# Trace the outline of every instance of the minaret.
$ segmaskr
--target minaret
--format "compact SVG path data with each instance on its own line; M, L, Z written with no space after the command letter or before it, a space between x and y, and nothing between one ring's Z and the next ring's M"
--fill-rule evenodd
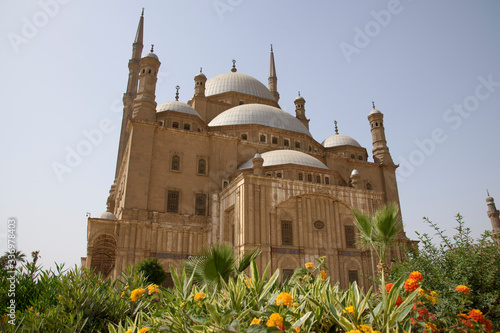
M375 163L392 165L394 164L388 148L385 136L385 131L383 125L383 115L380 111L375 108L374 102L372 102L373 110L368 114L368 119L370 123L372 136L373 146L373 157Z
M270 63L270 69L268 82L269 84L269 89L275 98L277 103L279 100L280 96L277 90L277 80L274 56L272 44L271 43Z
M140 62L143 46L144 9L143 8L133 45L133 50L132 57L129 61L128 65L129 69L129 76L127 85L127 89L123 96L123 113L118 154L115 175L115 180L118 175L126 145L130 134L126 130L128 121L132 116L133 102L137 94L139 72Z
M202 69L201 67L200 69L200 73L198 74L194 77L195 85L195 91L194 96L201 97L205 97L205 84L207 80L206 76L203 74Z
M305 113L305 103L306 103L305 99L301 96L300 95L300 91L298 92L298 96L294 101L295 105L296 117L299 120L304 124L307 129L309 129L309 122L310 120L306 118Z
M486 200L488 208L487 214L490 219L492 225L492 229L491 236L500 247L500 220L499 216L500 214L498 209L497 211L494 201L494 199L490 196L488 190L487 192L487 196Z
M156 122L156 108L157 104L155 100L155 93L158 71L161 64L153 49L154 45L152 45L150 53L146 54L140 61L140 71L138 91L133 104L133 117L131 118L151 122Z

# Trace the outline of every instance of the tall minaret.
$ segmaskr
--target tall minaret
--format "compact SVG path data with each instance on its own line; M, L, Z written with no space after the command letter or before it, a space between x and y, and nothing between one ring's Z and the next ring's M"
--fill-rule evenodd
M500 247L500 220L499 216L500 214L498 209L497 211L494 201L494 199L490 196L488 190L487 192L487 196L486 200L488 208L487 214L490 219L492 225L492 229L491 236Z
M139 72L140 68L140 62L143 46L144 11L143 8L133 45L133 50L132 57L129 61L128 65L129 69L129 76L127 85L127 89L123 96L123 113L118 154L115 175L115 179L117 179L126 145L128 141L129 135L126 130L128 121L132 116L133 106L133 102L137 94Z
M155 98L156 98L155 94L158 70L161 64L156 54L154 54L153 44L150 53L146 54L140 61L140 72L137 96L133 102L133 111L132 118L149 122L156 122L156 108L157 104Z
M298 92L298 96L294 101L296 114L296 118L302 122L307 129L309 129L309 123L310 119L307 119L305 115L305 104L306 102L304 98L300 95L300 91Z
M269 84L269 89L275 98L277 103L279 100L280 96L277 90L277 80L275 64L274 57L273 49L271 43L270 63L270 69L268 82Z
M374 160L375 163L392 165L394 164L388 148L385 136L385 131L383 125L383 115L380 111L375 108L374 102L372 102L373 110L369 113L368 118L371 128L373 147L372 151Z

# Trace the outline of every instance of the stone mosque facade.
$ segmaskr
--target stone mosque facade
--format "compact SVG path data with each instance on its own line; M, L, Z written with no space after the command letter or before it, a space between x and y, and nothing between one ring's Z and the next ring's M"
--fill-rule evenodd
M127 90L123 97L124 111L115 178L107 203L107 211L96 217L88 218L87 257L82 259L84 265L113 278L118 278L124 269L149 257L156 257L168 273L170 264L179 268L182 261L197 253L205 244L228 241L238 254L248 249L259 248L263 251L257 260L260 272L270 263L270 272L279 269L283 278L290 276L294 269L325 255L331 280L345 286L353 280L366 287L371 284L362 276L373 276L378 260L369 250L360 249L355 245L356 230L354 226L352 208L371 214L388 202L399 202L394 163L386 143L383 114L373 106L365 126L373 135L373 160L369 159L367 150L351 137L335 132L321 143L315 140L309 130L304 98L299 95L295 100L295 116L280 109L274 55L271 47L268 87L251 76L238 72L234 62L232 70L208 79L201 71L194 78L194 94L187 103L177 100L157 103L155 91L160 59L152 50L142 56L144 19L141 15L130 61ZM387 255L398 260L403 252L394 249ZM399 242L408 242L403 232L399 238Z

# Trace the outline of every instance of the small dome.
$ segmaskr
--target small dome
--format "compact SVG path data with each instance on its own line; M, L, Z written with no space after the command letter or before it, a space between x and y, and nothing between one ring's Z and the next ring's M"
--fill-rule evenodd
M381 112L379 110L375 109L373 109L369 114L369 115L376 114L381 114Z
M248 75L237 72L231 72L218 75L210 79L206 83L206 88L205 93L206 97L221 94L227 92L238 92L274 101L276 101L273 95L266 86L256 79Z
M487 204L491 204L495 202L494 201L493 197L489 196L486 198L486 200Z
M150 52L148 53L142 57L145 58L153 58L159 61L159 60L158 56L154 53L152 52Z
M295 98L294 103L301 102L305 102L305 99L301 96L299 94L299 96Z
M348 145L352 146L361 147L361 145L355 140L353 138L346 135L340 134L334 134L326 139L321 143L325 148L329 148L334 147Z
M262 156L258 153L256 153L253 158L254 159L258 158L262 158Z
M206 77L204 73L201 72L199 73L196 75L195 74L195 78L205 78L206 80Z
M290 114L276 107L262 104L244 104L228 109L217 116L208 124L210 127L223 126L240 125L255 124L272 127L299 133L305 134L311 137L312 136L305 126L296 118Z
M108 211L101 213L98 217L99 219L116 220L117 220L117 219L114 214Z
M278 165L292 164L305 166L323 169L329 169L326 165L314 157L305 153L299 151L291 150L276 150L263 153L261 156L264 160L263 167ZM253 166L252 158L244 163L239 167L240 170L252 168Z
M198 116L200 119L201 117L194 108L193 108L187 104L179 101L169 101L164 103L157 106L156 111L159 112L168 111L172 111Z
M351 177L359 176L359 172L355 169L353 169L353 171L351 173Z

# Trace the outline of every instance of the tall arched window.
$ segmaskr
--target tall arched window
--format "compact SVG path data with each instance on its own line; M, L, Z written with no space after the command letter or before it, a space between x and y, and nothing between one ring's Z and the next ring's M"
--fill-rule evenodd
M316 177L316 183L321 183L321 177L322 176L318 175Z
M179 156L175 155L172 157L171 166L171 170L179 171L180 169L180 160Z
M204 159L200 159L198 162L198 173L201 174L206 174L206 161Z
M329 185L330 183L329 177L325 177L325 184Z
M310 174L307 175L307 180L308 182L312 182L312 175Z
M303 175L304 174L300 173L298 175L298 180L303 180Z

